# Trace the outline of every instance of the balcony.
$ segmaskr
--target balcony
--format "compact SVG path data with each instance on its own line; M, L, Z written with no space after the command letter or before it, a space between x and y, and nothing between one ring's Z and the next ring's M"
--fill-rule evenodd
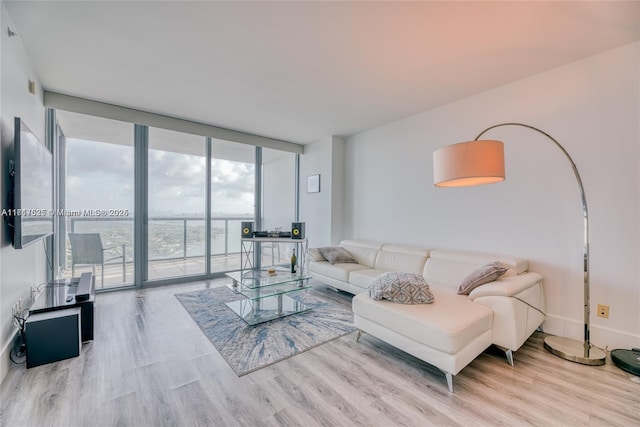
M168 216L149 218L149 245L148 280L156 280L205 274L205 219L201 217L173 217ZM100 233L104 247L125 243L126 259L125 266L127 281L123 282L121 261L105 264L104 283L101 283L101 266L96 266L96 288L118 287L132 284L134 276L133 253L133 218L112 218L70 217L67 226L70 232ZM212 252L210 259L212 273L240 270L240 248L241 222L254 220L246 217L213 217L211 226L212 242L211 246ZM263 245L263 265L277 264L288 261L288 250L285 244L269 246ZM62 277L67 278L71 277L71 248L67 242L67 267ZM92 266L76 266L76 276L83 272L92 270ZM106 259L117 253L106 253Z

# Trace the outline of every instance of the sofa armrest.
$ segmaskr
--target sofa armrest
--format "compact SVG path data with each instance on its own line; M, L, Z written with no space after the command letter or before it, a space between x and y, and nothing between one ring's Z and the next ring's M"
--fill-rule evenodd
M539 273L529 272L521 275L504 277L476 288L469 294L469 299L474 300L479 297L494 296L501 296L510 297L518 294L542 281L542 277Z
M309 261L313 261L317 262L322 261L327 261L317 248L309 248L306 253Z

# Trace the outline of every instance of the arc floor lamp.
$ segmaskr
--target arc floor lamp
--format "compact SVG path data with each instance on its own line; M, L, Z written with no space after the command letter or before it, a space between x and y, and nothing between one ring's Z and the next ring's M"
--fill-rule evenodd
M479 140L485 133L495 128L507 126L516 126L530 129L545 136L559 148L569 161L576 179L580 191L584 220L584 338L583 342L563 337L551 336L546 337L544 341L544 347L553 354L571 361L587 365L601 365L605 363L606 355L604 351L590 344L590 304L588 215L587 202L581 177L573 160L564 147L556 140L545 132L535 127L521 123L509 122L491 126L481 132L474 140L446 146L435 151L433 155L434 171L434 184L439 187L455 187L481 185L499 182L505 180L504 153L503 142L495 140Z

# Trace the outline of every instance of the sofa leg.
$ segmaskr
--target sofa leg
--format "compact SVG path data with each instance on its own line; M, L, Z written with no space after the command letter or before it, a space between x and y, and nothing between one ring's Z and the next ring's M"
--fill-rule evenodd
M448 389L450 393L452 393L454 392L453 381L453 374L452 374L448 372L444 372L446 377Z
M360 330L358 330L358 333L356 338L356 342L358 343L362 335L362 331Z
M514 363L513 352L511 349L509 349L505 351L505 354L509 363L511 367L514 367Z
M495 345L496 347L505 353L506 357L508 362L511 367L514 367L514 363L513 350L497 345Z

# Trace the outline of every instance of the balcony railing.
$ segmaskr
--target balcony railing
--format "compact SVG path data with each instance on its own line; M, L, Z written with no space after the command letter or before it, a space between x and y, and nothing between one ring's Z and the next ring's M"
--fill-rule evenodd
M148 219L149 261L195 258L205 256L205 217L159 216ZM69 222L69 232L100 232L104 246L110 246L124 243L126 248L126 262L133 262L133 218L107 217L70 217ZM211 255L227 255L240 253L241 221L253 221L253 218L241 217L211 217L212 240ZM67 252L70 260L70 247Z

